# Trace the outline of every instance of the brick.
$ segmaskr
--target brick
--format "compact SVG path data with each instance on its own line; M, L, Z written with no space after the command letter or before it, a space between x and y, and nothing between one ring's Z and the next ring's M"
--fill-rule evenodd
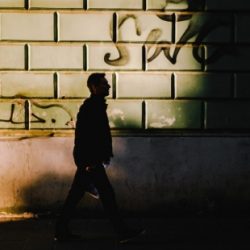
M178 98L228 98L232 97L233 90L232 85L233 87L233 77L229 74L222 74L224 73L216 74L199 74L193 73L195 74L185 73L176 73L176 82L175 97Z
M23 0L1 0L0 3L0 8L24 8L25 6L25 1Z
M1 13L1 40L15 40L46 41L54 41L54 19L53 14L41 14L37 13L33 14L23 13Z
M249 59L250 55L250 46L237 46L223 45L225 46L217 47L217 48L213 46L206 46L206 60L212 56L214 56L214 60L207 63L206 70L209 71L216 71L220 70L231 71L249 71L250 69ZM215 50L219 48L220 49L216 52L217 51Z
M59 16L60 23L59 27L59 37L60 41L112 41L111 32L112 34L111 26L113 15L110 11L109 13L105 13L91 14L87 13L81 14L77 14L61 13Z
M24 69L25 67L25 59L24 46L22 45L0 45L0 68L3 69Z
M229 101L225 102L207 102L206 105L206 128L209 129L249 129L250 125L250 115L249 111L250 107L250 102L248 101Z
M193 101L159 100L153 100L151 101L146 101L146 128L151 129L197 129L201 128L201 115L202 107L200 101Z
M250 74L248 73L244 74L237 74L236 77L236 98L250 98Z
M24 101L6 100L1 100L0 103L0 111L1 109L0 118L0 129L24 129L25 127L25 116Z
M43 73L11 72L9 73L0 73L0 78L1 94L0 92L1 97L28 97L26 98L35 97L54 97L54 89L53 74Z
M79 69L83 69L83 47L79 45L74 45L70 46L66 45L30 45L30 69Z
M150 73L120 73L117 78L117 85L116 90L117 94L117 98L171 98L171 74L157 73L158 74Z
M88 8L91 9L141 9L143 8L141 0L104 0L106 1L100 0L89 0L88 3Z
M181 47L179 52L176 58L176 63L172 62L167 58L163 52L163 50L168 51L170 51L170 57L173 58L173 52L175 48L174 46L168 46L170 45L162 46L156 45L154 46L150 46L152 47L147 46L147 65L146 69L149 70L200 70L202 69L202 65L194 58L193 53L193 49L194 47L186 45ZM161 51L159 55L154 58L153 57L157 50Z
M48 101L36 100L32 100L31 104L30 123L30 128L33 129L70 129L74 128L74 124L76 119L76 116L82 101L68 100L52 100Z
M142 102L137 100L118 100L114 101L110 100L109 102L108 100L108 107L107 111L109 119L110 126L111 128L120 129L137 129L142 128Z
M90 74L91 73L59 73L59 98L81 98L88 97L90 94L89 90L87 86L87 80ZM109 98L110 97L112 96L112 74L106 74L106 78L111 86Z
M249 13L247 14L243 13L239 13L241 14L238 14L236 20L237 20L236 29L237 42L248 43L250 42L250 36L249 32L246 32L246 27L249 27L250 25L250 17Z
M207 0L206 6L207 10L243 10L249 10L250 8L250 4L249 0L242 0L238 2L237 2L234 0L219 0L221 1L215 0Z
M30 0L30 8L71 8L83 8L83 0L56 0L50 1L52 0Z
M118 14L118 41L133 42L146 42L155 43L161 41L171 41L172 37L172 16L170 15L141 14L132 15L124 14ZM162 20L167 17L169 21Z
M210 43L228 43L232 41L233 25L233 19L232 15L226 14L205 13L197 12L198 13L193 13L191 19L189 14L177 15L176 32L176 41L178 42L184 34L187 36L187 34L191 34L188 39L182 40L181 43L192 42L197 42L197 38L200 33L205 30L208 25L212 26L212 24L214 25L212 30L209 31L207 35L203 38L201 42ZM190 31L185 34L189 27Z
M147 9L150 10L179 10L186 9L188 8L188 4L187 0L179 1L179 3L175 3L174 1L158 0L146 0L147 5Z
M125 70L142 70L142 45L112 45L108 44L108 45L104 44L100 45L96 44L89 44L87 48L88 48L88 52L87 65L88 70ZM120 55L118 54L120 50Z

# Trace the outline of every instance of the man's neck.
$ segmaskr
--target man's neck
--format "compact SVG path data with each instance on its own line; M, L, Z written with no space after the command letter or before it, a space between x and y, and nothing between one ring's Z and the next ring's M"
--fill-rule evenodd
M96 99L105 101L105 96L92 94L91 93L90 97Z

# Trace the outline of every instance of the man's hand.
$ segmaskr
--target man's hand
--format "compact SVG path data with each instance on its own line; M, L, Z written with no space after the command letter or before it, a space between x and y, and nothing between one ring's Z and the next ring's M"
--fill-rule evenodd
M110 159L105 159L107 160L103 161L103 165L106 169L110 164Z
M85 169L87 172L91 172L94 168L93 166L86 166Z

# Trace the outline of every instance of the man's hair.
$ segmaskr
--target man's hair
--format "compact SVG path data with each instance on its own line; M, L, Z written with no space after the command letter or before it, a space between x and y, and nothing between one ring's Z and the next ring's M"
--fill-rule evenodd
M90 88L91 86L95 85L95 86L101 83L101 78L102 80L105 76L105 73L95 73L91 74L88 78L87 82L87 86Z

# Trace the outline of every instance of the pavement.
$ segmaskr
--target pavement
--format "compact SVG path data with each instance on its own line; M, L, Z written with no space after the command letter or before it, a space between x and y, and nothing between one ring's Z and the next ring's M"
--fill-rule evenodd
M38 217L32 218L19 217L17 218L0 216L0 250L81 250L100 250L104 249L111 250L181 250L197 249L202 250L232 249L239 250L243 249L250 250L250 226L249 219L244 217L228 217L224 218L208 217L202 218L196 217L190 218L186 217L166 218L154 218L150 217L142 218L125 218L126 222L131 226L136 227L142 227L146 229L146 234L129 243L124 244L120 244L117 240L111 226L107 220L103 218L73 218L71 225L71 230L82 234L84 240L59 243L53 240L54 232L55 218L42 218Z

